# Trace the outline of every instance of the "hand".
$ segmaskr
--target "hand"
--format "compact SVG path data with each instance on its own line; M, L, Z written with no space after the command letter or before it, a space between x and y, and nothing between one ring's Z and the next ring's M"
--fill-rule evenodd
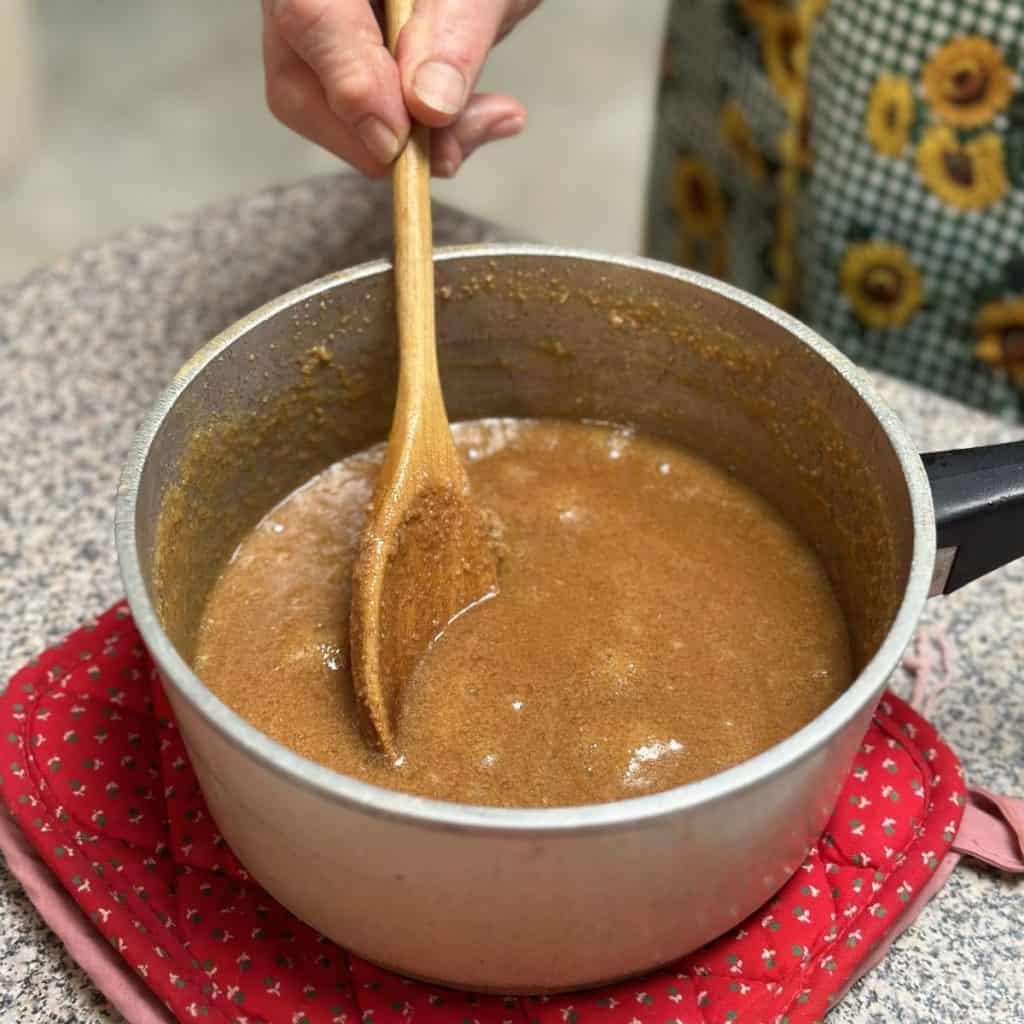
M539 4L540 0L420 0L402 33L394 60L385 45L375 7L369 0L264 0L263 41L267 102L272 113L285 125L335 154L371 178L384 177L408 138L411 117L432 127L432 169L435 176L450 177L477 146L520 133L525 123L526 111L513 97L499 94L474 94L474 86L491 47Z

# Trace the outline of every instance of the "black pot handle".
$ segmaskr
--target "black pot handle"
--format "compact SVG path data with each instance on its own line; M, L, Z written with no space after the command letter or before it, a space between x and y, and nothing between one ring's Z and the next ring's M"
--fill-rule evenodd
M998 445L924 454L922 459L931 484L936 516L938 553L932 593L950 593L977 578L1024 555L1024 441Z

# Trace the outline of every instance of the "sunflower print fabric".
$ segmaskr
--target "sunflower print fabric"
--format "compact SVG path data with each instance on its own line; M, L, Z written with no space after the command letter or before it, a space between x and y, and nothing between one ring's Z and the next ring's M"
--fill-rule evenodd
M796 313L860 364L885 371L1012 420L1024 420L1024 0L674 0L663 57L647 231L650 253L729 280Z

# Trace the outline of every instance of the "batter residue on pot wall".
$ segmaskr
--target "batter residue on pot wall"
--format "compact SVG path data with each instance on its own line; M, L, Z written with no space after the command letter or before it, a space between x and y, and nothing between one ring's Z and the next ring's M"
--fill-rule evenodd
M568 423L493 420L455 427L477 501L495 512L503 524L501 594L453 622L422 663L405 693L396 761L370 751L359 732L347 661L351 568L381 449L354 456L326 470L268 514L243 542L212 591L199 635L195 669L212 691L268 735L317 762L378 785L465 803L534 807L600 802L655 792L721 771L773 745L820 713L849 683L851 670L847 629L824 571L809 547L767 504L731 476L675 448L619 428Z

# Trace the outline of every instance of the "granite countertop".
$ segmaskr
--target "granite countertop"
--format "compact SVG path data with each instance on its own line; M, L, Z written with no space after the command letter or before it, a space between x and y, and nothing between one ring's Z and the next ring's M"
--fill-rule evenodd
M222 327L277 294L322 274L388 253L391 216L386 189L341 175L283 188L148 228L139 228L33 274L0 292L0 652L0 680L5 680L31 656L116 600L121 591L112 538L113 497L120 468L141 416L184 359ZM861 981L829 1018L830 1024L867 1021L944 1022L955 1020L1024 1023L1024 887L965 863L878 968ZM1024 645L1018 632L1024 599L1023 560L946 599L930 602L923 625L923 641L941 629L955 649L954 682L941 695L931 717L962 759L970 781L998 791L1024 795ZM0 1022L113 1022L121 1019L66 954L0 861ZM902 416L921 449L988 443L1020 437L1022 431L899 383L880 379L881 393ZM463 243L499 237L496 229L441 208L436 215L437 241ZM896 691L907 693L908 678L894 681Z

